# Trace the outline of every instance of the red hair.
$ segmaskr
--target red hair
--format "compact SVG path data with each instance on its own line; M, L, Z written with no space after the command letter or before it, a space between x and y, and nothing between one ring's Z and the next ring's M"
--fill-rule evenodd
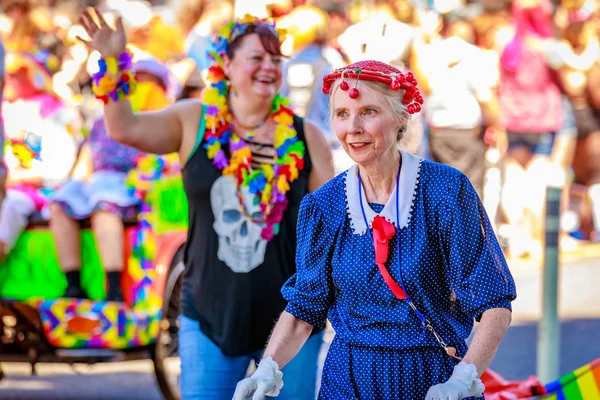
M245 32L233 40L229 45L227 51L227 55L229 58L233 58L236 52L241 45L245 37L251 34L257 34L266 52L275 56L282 56L281 49L281 45L279 37L269 29L264 26L256 24L249 26Z

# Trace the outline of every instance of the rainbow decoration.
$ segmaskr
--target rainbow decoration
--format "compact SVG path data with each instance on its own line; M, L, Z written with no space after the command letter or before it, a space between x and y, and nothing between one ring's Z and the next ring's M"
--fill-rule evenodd
M92 90L98 99L102 100L105 105L111 102L116 102L122 99L127 98L135 92L137 82L135 76L132 71L132 65L133 55L130 50L126 50L117 58L113 57L101 58L98 62L99 71L92 76L93 85Z
M159 332L159 326L162 316L160 306L146 309L130 308L124 303L78 299L60 298L49 300L30 300L25 302L39 311L46 339L51 345L62 348L99 348L122 349L146 345L154 342ZM75 332L70 330L70 322L81 316L87 321L97 325L89 332Z
M156 236L153 229L154 219L155 213L152 206L153 202L152 193L153 184L162 178L167 174L172 174L179 173L179 166L177 155L173 154L162 156L151 154L147 154L139 158L137 168L132 170L128 175L127 182L130 191L137 197L141 199L141 204L140 211L138 215L138 230L132 242L132 254L133 258L129 263L139 264L139 270L149 271L153 270L153 263L156 253Z
M169 174L180 171L175 154L166 156L144 155L138 161L137 168L131 171L127 182L131 190L143 200L137 227L129 228L126 232L126 240L131 251L128 255L127 272L131 281L130 285L132 304L84 299L59 298L55 299L31 299L24 301L39 311L45 336L51 345L63 348L99 348L122 349L147 345L154 342L159 333L162 299L153 287L153 283L156 277L154 266L157 236L154 230L154 219L157 214L153 206L155 201L154 184Z
M552 400L600 400L600 358L556 380L545 385L547 394L539 399Z
M38 310L46 339L51 345L62 348L100 348L121 349L147 345L154 342L159 332L159 326L162 316L161 311L162 299L153 286L156 275L154 268L143 268L138 256L132 253L128 255L127 271L131 302L131 306L125 303L88 299L56 298L47 292L45 298L33 297L22 301ZM38 251L44 252L44 247L52 240L50 233L45 231L27 231L24 236L33 235L31 244L37 246ZM131 248L140 228L132 227L126 229L126 248ZM104 273L93 278L96 282L101 281L100 285L104 286ZM88 250L87 255L91 263L90 267L95 265L96 259ZM20 241L21 250L27 250L28 245ZM93 239L90 232L83 232L88 234L86 239ZM47 264L51 263L50 259L46 259ZM52 282L52 276L47 276ZM19 265L12 265L13 269Z

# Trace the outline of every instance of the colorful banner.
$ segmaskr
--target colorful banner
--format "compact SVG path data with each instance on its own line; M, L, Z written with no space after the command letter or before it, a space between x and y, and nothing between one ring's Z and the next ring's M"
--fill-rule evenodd
M562 377L555 381L545 385L548 394L541 398L547 400L600 400L600 358Z

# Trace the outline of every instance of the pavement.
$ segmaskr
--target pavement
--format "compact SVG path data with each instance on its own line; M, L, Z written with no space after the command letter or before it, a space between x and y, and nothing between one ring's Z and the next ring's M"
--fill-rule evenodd
M559 275L558 311L561 322L560 361L560 375L565 374L600 357L600 292L598 288L600 281L600 245L594 244L577 246L561 255ZM516 283L518 297L513 303L513 322L499 349L491 367L507 379L512 380L524 379L531 375L536 375L538 323L542 315L542 290L543 260L516 260L508 260Z
M5 400L161 400L162 396L155 381L151 361L134 361L90 366L82 365L71 366L60 364L39 364L37 368L38 376L30 376L30 365L21 363L15 364L2 363L6 376L0 383L0 399Z

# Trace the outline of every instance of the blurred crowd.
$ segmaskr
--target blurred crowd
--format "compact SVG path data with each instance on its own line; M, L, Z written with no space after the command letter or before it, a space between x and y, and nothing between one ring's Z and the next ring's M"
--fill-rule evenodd
M425 158L451 165L466 173L479 193L508 255L540 257L542 253L544 199L546 186L562 186L564 203L561 221L563 246L574 246L583 241L600 241L600 0L477 0L350 0L281 0L277 1L179 0L145 2L130 0L0 0L0 32L2 38L3 110L7 187L26 187L28 176L22 172L45 153L56 161L45 165L40 186L49 191L57 190L64 182L90 173L82 161L82 151L102 118L102 104L91 92L91 75L97 71L99 54L91 53L77 38L86 36L77 19L85 7L96 6L111 24L121 14L127 31L140 85L132 102L137 110L151 110L188 97L200 99L210 63L211 37L235 16L250 13L259 17L273 17L286 33L282 48L285 55L283 94L289 97L295 111L321 126L335 151L338 171L349 165L330 128L328 97L320 91L322 77L334 69L366 58L382 61L414 72L425 99L424 112L411 120L403 147ZM28 203L27 217L42 209L41 200ZM96 164L115 153L108 152L90 155ZM56 126L53 140L44 132ZM0 217L0 244L4 242ZM14 207L25 207L17 200Z

